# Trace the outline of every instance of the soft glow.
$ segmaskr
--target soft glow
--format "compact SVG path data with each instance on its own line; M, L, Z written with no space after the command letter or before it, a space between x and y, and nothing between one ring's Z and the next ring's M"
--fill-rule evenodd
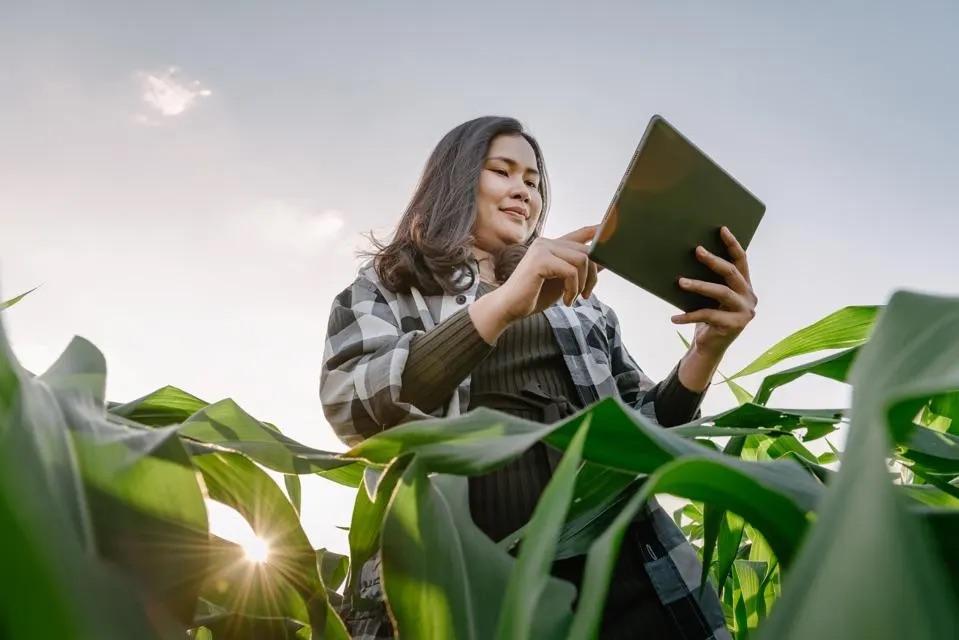
M266 541L255 536L252 540L247 541L242 544L246 559L254 563L264 563L268 560L269 554L269 546Z
M209 518L210 530L214 535L237 544L243 549L245 558L249 561L255 563L264 563L269 559L270 549L268 541L258 537L244 518L235 510L219 502L207 498L205 501Z

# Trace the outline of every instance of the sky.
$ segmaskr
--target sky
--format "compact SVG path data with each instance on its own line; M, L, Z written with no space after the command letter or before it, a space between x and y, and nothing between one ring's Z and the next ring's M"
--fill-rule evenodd
M109 399L126 402L170 383L211 402L227 397L305 444L329 450L344 450L324 419L317 391L325 331L332 298L353 280L365 231L388 233L404 209L432 147L455 125L481 115L508 115L521 119L542 146L554 192L545 233L553 236L600 220L651 115L660 113L767 204L767 212L747 251L758 315L729 349L719 370L734 373L784 336L844 306L883 304L896 289L959 296L959 162L958 2L835 2L827 3L711 2L349 2L199 3L59 2L4 2L0 19L0 300L42 285L2 318L21 363L35 372L47 368L75 334L91 340L107 356ZM684 352L670 305L606 272L595 293L617 310L628 349L651 378L663 378ZM313 545L346 552L352 491L313 477L304 481L303 523ZM848 407L851 390L840 383L805 378L773 394L770 405L782 407ZM730 391L718 384L705 395L704 416L733 407ZM762 374L740 380L755 391Z

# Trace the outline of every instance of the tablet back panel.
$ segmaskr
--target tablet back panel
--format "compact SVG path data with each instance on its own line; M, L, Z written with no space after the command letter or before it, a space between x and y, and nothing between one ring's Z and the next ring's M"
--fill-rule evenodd
M730 259L720 235L721 225L728 226L743 247L747 248L765 211L762 203L659 116L654 115L616 192L591 248L591 259L651 293L685 311L720 306L716 300L681 289L677 283L680 276L726 284L724 279L695 258L695 247L700 244L716 255Z

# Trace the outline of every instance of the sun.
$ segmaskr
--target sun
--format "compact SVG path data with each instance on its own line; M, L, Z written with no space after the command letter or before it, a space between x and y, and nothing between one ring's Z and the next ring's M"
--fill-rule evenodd
M270 549L268 542L258 537L254 536L247 540L244 540L241 544L246 559L251 562L257 564L265 563L269 559Z
M262 564L268 562L271 551L269 541L258 536L243 517L235 510L221 503L207 498L205 501L209 518L210 532L219 537L236 544L242 549L245 560L255 564Z

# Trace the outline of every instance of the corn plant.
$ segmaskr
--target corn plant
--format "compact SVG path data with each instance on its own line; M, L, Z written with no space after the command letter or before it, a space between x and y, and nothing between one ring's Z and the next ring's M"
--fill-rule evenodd
M731 634L737 638L959 638L959 299L899 291L883 307L846 307L786 337L725 381L737 402L724 412L666 430L610 397L566 419L545 425L482 409L454 418L417 421L395 426L340 454L305 447L228 399L210 403L170 386L123 404L105 400L105 359L91 343L77 337L46 372L35 376L18 364L0 327L0 564L4 572L0 613L0 638L346 638L341 610L360 590L360 566L378 551L388 608L400 638L595 638L621 539L630 520L651 497L666 493L686 500L673 516L700 553L704 572L720 594ZM486 537L469 518L466 477L496 469L541 440L565 452L528 525L498 544ZM350 558L311 548L299 522L299 475L314 474L358 489L349 534ZM792 409L769 406L773 391L807 374L852 385L852 407ZM212 499L236 509L271 549L266 563L249 563L238 546L210 534L204 501ZM587 554L586 570L580 593L548 573L552 559ZM735 381L795 357L824 351L829 355L766 375L754 394ZM263 469L284 473L285 493ZM841 428L849 433L842 453L833 442Z

